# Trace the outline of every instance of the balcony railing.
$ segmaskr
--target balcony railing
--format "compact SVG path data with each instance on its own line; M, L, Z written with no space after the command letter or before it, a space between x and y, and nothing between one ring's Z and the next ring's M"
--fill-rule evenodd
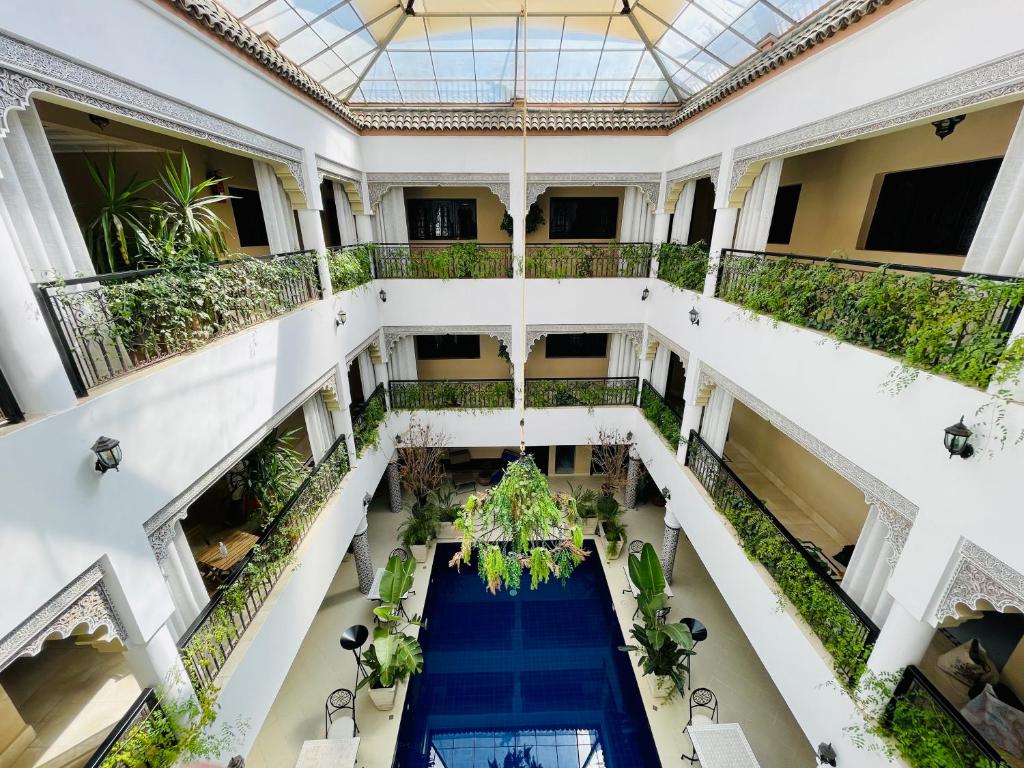
M640 407L644 415L668 442L674 450L678 450L681 439L681 433L682 411L676 408L665 399L648 381L643 380L640 399Z
M89 389L168 358L198 348L212 340L285 313L322 295L313 252L297 252L257 258L246 257L202 266L198 271L180 272L151 269L115 273L37 284L37 295L76 394L84 398Z
M328 249L326 256L333 291L338 292L349 290L369 282L372 278L372 260L376 247L372 244L361 244L350 246Z
M557 244L531 244L526 247L526 278L564 279L569 278L647 278L650 274L654 247L651 243Z
M702 241L694 244L684 245L677 243L664 243L659 248L657 277L676 286L699 293L703 291L709 260L709 253L706 244Z
M831 654L835 668L845 684L852 686L858 681L879 631L876 625L832 579L827 571L778 520L698 434L691 431L687 447L686 464L736 531L745 551L763 565Z
M992 768L1007 765L998 752L915 666L907 666L884 713L883 730L892 737L900 754L912 768L931 768L938 765L977 768L987 759Z
M172 751L177 739L173 725L161 710L154 688L146 688L112 729L100 746L84 764L83 768L134 768L159 752L167 753Z
M440 244L376 244L372 245L374 276L378 279L463 279L512 278L512 245L474 242L459 242Z
M514 404L514 385L512 380L502 379L479 379L475 380L392 380L389 384L392 408L398 410L416 410L455 409L486 410L512 408Z
M724 250L719 267L716 296L783 321L826 332L843 341L866 346L894 356L909 366L946 375L972 386L985 387L994 378L1011 377L1017 371L1001 368L1004 361L1014 369L1020 365L1011 359L1024 357L1024 344L1007 356L1007 342L1024 302L1024 282L1002 276L972 274L952 270L854 260L833 259L767 252Z
M24 420L24 415L14 395L1 371L0 374L0 426Z
M345 445L345 437L340 437L267 527L254 547L236 567L216 595L179 640L178 645L184 664L196 688L204 688L212 684L288 565L296 549L349 470L349 459Z
M366 401L351 405L351 415L353 427L353 436L357 453L361 455L365 447L376 446L379 442L379 425L383 422L387 415L386 393L383 384L378 384Z
M526 407L541 408L575 406L591 407L600 406L635 405L638 383L637 377L616 377L612 378L533 378L525 380L525 391Z

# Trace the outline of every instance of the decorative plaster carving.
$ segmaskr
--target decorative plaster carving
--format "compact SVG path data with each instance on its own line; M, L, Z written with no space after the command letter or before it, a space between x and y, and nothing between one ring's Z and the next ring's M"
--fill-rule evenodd
M103 584L104 572L98 561L42 606L36 612L0 641L0 670L19 657L37 655L42 649L43 643L51 637L66 638L72 635L78 627L85 626L87 634L92 634L104 626L109 636L127 644L128 637L121 620Z
M102 111L155 127L188 135L202 143L219 145L271 161L294 176L294 184L305 196L305 181L302 165L302 152L299 148L161 95L4 34L0 34L0 139L8 132L6 116L10 109L27 109L32 94L37 92L59 97Z
M528 174L525 205L527 208L534 203L547 188L561 186L635 186L640 188L652 207L657 207L660 191L661 173L571 173L569 174Z
M791 155L815 147L834 144L916 122L928 121L941 114L959 112L972 105L1024 93L1024 53L1016 53L897 94L761 140L738 147L734 154L729 191L735 191L746 178L755 175L761 162L768 158Z
M985 608L986 604L1003 613L1013 608L1015 612L1024 612L1024 576L996 557L967 539L962 539L957 549L955 566L949 583L939 603L936 613L938 623L958 618L957 605L963 605L971 609Z
M362 173L355 169L316 154L316 165L321 183L325 177L341 184L349 201L353 213L359 215L364 214L367 206L362 194Z
M365 350L368 348L378 340L378 331L375 330L366 338L361 342L346 355L346 364L350 366L355 359Z
M556 325L531 325L527 327L526 338L526 354L528 355L534 344L542 337L552 334L608 333L620 333L627 337L633 344L639 357L643 355L643 324L558 324Z
M371 208L376 208L387 191L393 187L432 187L439 186L486 187L498 197L507 210L510 206L510 184L508 174L474 173L367 173L367 180Z
M487 335L498 339L505 345L506 349L511 349L512 337L512 326L468 325L460 326L387 326L383 328L384 343L390 359L391 349L397 341L406 336L413 335L442 335L446 334L463 335Z
M676 344L667 337L663 335L648 325L648 335L655 340L658 344L666 347L677 355L680 359L684 366L688 365L689 359L689 352Z
M673 212L683 187L686 182L706 177L710 177L713 187L717 190L719 170L721 165L721 153L672 169L666 173L667 188L666 193L665 212Z
M908 517L887 504L871 497L867 497L865 501L876 506L878 517L887 528L886 542L890 544L890 553L887 559L889 565L894 568L909 536L913 523L913 518Z

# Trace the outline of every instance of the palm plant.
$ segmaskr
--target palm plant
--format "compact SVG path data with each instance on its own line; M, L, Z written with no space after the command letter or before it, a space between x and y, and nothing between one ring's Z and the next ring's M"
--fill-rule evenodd
M227 179L221 178L207 178L194 184L191 168L186 155L182 151L177 165L169 155L161 172L158 184L166 199L155 207L154 212L167 220L169 233L172 240L181 246L200 253L208 260L216 260L226 253L227 248L224 236L224 223L212 206L230 199L230 195L210 194L211 190Z
M150 204L139 194L153 183L149 180L139 181L136 174L123 186L119 185L117 178L116 157L112 154L107 156L105 174L89 157L85 158L89 173L100 193L101 205L97 215L88 226L88 240L93 261L98 271L114 272L123 267L131 267L130 246L138 241L145 228L140 217Z
M253 511L262 527L267 525L285 505L300 485L305 475L302 456L293 447L297 430L281 433L275 429L254 448L245 459L244 488L247 498L257 501L258 505Z

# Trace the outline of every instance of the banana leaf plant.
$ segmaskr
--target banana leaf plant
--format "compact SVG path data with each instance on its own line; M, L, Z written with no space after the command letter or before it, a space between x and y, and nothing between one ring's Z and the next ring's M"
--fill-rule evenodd
M373 641L362 658L369 673L359 684L358 688L369 686L376 689L392 687L422 670L423 660L422 648L416 638L403 632L406 627L420 624L419 618L415 616L400 627L399 623L404 614L401 610L401 601L411 588L416 564L412 559L403 560L394 555L389 560L381 579L380 590L381 605L373 610L381 625L374 630Z
M620 650L639 653L638 662L644 673L666 678L673 683L668 698L686 690L686 657L693 655L694 642L689 628L681 623L669 623L665 622L667 598L665 594L666 582L662 567L653 546L647 542L639 555L630 554L628 564L629 575L638 592L637 601L643 623L634 623L630 633L636 644L620 646Z

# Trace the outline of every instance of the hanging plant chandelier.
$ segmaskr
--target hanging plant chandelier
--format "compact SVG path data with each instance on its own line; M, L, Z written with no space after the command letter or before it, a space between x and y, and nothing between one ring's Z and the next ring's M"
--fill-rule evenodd
M564 582L589 553L583 549L583 534L572 497L565 494L552 495L547 481L529 454L522 454L518 459L508 464L501 481L484 495L472 495L465 503L453 526L462 534L462 546L449 562L449 566L469 565L475 555L479 575L492 595L505 588L514 596L520 587L525 572L529 572L531 590L555 576Z

